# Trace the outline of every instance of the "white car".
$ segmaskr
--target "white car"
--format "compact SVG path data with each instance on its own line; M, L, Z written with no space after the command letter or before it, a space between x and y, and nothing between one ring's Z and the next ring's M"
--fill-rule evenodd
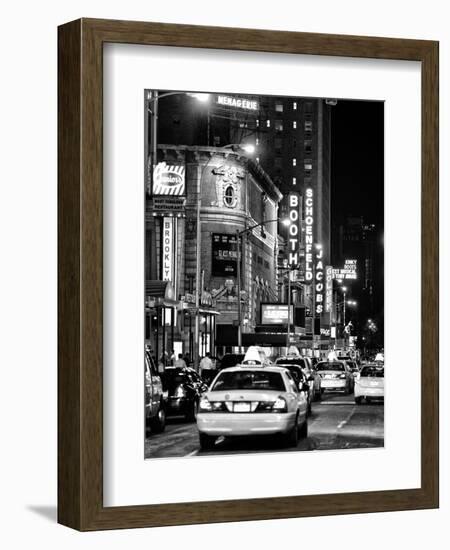
M354 395L355 403L360 405L363 399L367 401L372 398L380 399L384 399L384 366L378 363L376 364L371 364L363 366L360 372L355 379Z
M307 384L300 391L288 370L280 367L270 366L261 366L245 364L245 358L241 365L223 370L217 375L209 389L200 400L197 417L200 445L202 449L212 449L218 436L281 435L288 446L297 446L299 436L306 437L308 428L307 419L307 393L309 388Z

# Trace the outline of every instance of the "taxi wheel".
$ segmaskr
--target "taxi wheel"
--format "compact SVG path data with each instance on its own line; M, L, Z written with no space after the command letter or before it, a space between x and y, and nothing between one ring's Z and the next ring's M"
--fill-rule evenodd
M355 397L355 402L357 405L361 405L362 401L362 397Z
M299 437L303 439L304 437L305 439L308 435L308 422L306 418L300 429L299 433Z
M203 450L209 450L213 448L215 443L216 437L212 436L199 432L199 436L200 448Z
M297 415L294 426L292 428L286 435L286 445L290 447L296 447L298 443L299 430L298 421L298 417Z
M160 407L157 414L155 418L150 421L150 426L153 433L160 433L164 431L166 422L166 416L164 408L161 405Z

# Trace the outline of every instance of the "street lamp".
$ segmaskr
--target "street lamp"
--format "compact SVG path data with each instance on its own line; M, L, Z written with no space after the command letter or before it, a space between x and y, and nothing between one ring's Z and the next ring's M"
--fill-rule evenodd
M283 270L288 276L287 300L287 326L286 343L286 347L288 351L290 342L290 335L291 317L290 313L291 309L291 272L298 270L298 266L291 266ZM290 220L282 220L282 224L286 226L290 225Z
M236 152L240 149L251 155L252 154L254 153L256 149L254 145L249 143L247 144L228 144L222 147L224 149L231 149Z
M158 108L159 100L170 96L179 95L185 95L193 98L202 103L208 103L211 95L207 93L196 93L181 91L173 91L160 94L157 90L147 91L146 98L146 110L151 116L151 150L149 155L150 175L152 184L153 182L153 170L157 157L157 145L158 141L157 137L158 125ZM208 116L208 127L209 125L209 114ZM209 128L208 130L208 140L209 138ZM147 126L145 131L147 134Z
M241 319L242 315L241 310L241 282L240 249L240 242L241 236L248 233L252 231L256 228L264 225L268 223L272 223L280 221L285 226L290 226L290 219L284 219L276 218L271 220L263 220L263 221L253 225L250 227L240 231L239 229L236 230L237 250L237 301L238 323L238 353L241 353L242 343L242 323ZM288 324L290 319L289 306L288 307Z

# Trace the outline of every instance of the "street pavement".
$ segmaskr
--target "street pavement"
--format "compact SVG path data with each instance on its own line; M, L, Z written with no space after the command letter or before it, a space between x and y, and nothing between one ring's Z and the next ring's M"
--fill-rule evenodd
M384 406L382 402L375 402L359 405L354 404L353 395L329 394L323 396L322 400L312 404L312 413L308 419L308 437L300 440L296 448L282 448L277 438L259 436L236 438L219 438L212 450L200 451L196 423L186 423L182 418L168 417L165 431L161 434L149 434L145 442L145 458L197 456L206 455L281 451L285 452L377 447L382 447L384 443Z

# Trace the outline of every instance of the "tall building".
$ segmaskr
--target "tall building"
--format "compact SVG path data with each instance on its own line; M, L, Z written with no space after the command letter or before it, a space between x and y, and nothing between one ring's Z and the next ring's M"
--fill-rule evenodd
M158 145L156 162L151 171L154 175L146 213L146 299L147 307L146 340L157 357L172 352L188 354L192 358L210 353L224 352L225 348L239 345L236 321L238 317L238 253L237 238L240 231L241 283L241 322L244 345L249 345L260 318L260 303L278 301L276 262L278 255L277 227L278 209L281 194L260 165L239 152L221 147L169 145ZM168 284L172 295L167 297Z
M213 147L239 150L237 146L252 145L256 148L253 157L254 161L263 171L281 192L278 218L284 218L293 212L289 207L290 193L298 194L299 204L298 272L296 276L301 285L293 290L293 295L299 304L308 306L308 313L320 317L324 325L330 324L329 313L331 304L325 305L327 291L325 282L327 266L331 266L331 224L330 167L331 112L333 101L313 98L265 96L247 96L235 94L209 94L208 102L198 102L194 94L159 91L160 97L166 96L159 103L158 126L158 143L168 143L179 146ZM279 223L278 232L286 246L278 249L278 264L282 265L291 258L290 251L293 227L287 229ZM258 196L250 197L250 203L255 206L261 202ZM260 265L264 272L264 259Z
M356 260L356 268L357 276L355 280L349 282L353 296L359 299L359 310L362 316L373 315L382 302L383 297L378 295L382 290L381 285L377 285L376 274L382 274L380 259L377 254L378 249L376 245L378 237L376 224L367 223L362 216L348 216L343 225L339 226L336 236L333 259L336 267L343 267L346 260L352 259Z

